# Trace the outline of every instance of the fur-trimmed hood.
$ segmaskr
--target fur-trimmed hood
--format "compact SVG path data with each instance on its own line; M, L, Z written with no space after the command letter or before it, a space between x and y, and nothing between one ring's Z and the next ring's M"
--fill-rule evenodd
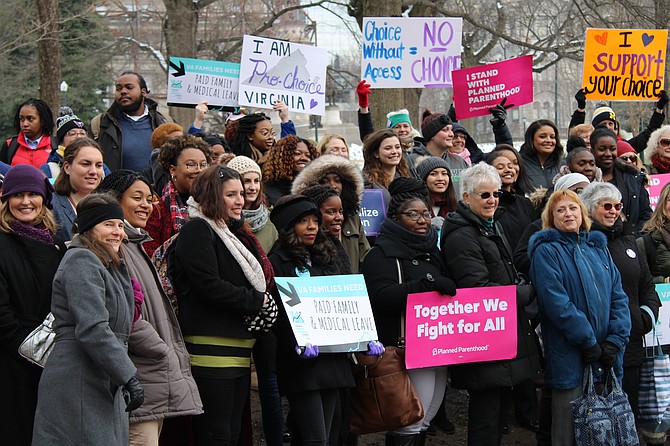
M536 233L532 236L529 242L528 253L531 258L536 248L540 245L544 243L560 242L565 244L572 243L578 243L583 242L598 248L607 248L607 238L602 232L596 231L587 232L582 230L580 233L567 232L563 232L556 229L547 229Z
M319 184L322 179L329 173L336 173L342 180L342 191L341 195L345 216L349 216L357 213L362 199L364 187L363 176L359 169L349 160L340 156L328 154L324 154L310 162L296 177L293 182L291 192L293 194L300 194L308 187Z

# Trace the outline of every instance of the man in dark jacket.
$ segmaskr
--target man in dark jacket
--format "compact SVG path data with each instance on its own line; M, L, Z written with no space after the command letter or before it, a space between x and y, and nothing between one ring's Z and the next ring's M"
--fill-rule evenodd
M152 149L150 140L153 130L161 124L172 121L169 117L165 117L157 111L157 103L146 97L149 91L145 80L140 74L126 70L117 80L115 86L115 100L106 113L98 115L91 120L91 128L93 137L100 145L103 150L105 164L113 171L121 168L140 171L148 166Z

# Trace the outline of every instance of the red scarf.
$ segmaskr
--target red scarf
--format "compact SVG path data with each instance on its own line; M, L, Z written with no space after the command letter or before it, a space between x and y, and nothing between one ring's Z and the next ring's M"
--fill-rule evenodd
M652 164L658 171L658 173L669 173L670 171L670 163L665 162L660 158L658 154L656 154L652 156L651 160Z

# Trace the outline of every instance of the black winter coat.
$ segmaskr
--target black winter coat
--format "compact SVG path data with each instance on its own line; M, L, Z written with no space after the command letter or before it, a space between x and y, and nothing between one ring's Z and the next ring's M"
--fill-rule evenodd
M46 244L11 233L0 232L0 382L4 383L2 402L0 413L0 429L4 443L19 446L30 445L32 436L34 418L37 402L37 392L42 369L30 363L18 354L18 348L28 334L43 322L51 307L52 282L59 264L66 251L65 245L60 240L55 244Z
M512 285L517 282L517 275L512 262L512 256L500 224L494 223L495 231L488 228L461 200L456 211L449 214L445 220L442 231L441 249L448 273L454 280L458 288ZM511 387L536 376L540 368L539 356L531 327L524 309L532 301L532 296L525 292L517 292L517 355L514 359L466 364L451 367L452 383L454 387L475 390L499 387Z
M535 219L535 209L530 200L523 195L503 190L502 195L499 200L499 207L496 213L496 219L500 224L513 252L516 247L526 227L532 223Z
M553 178L559 173L560 169L565 163L564 157L557 159L552 155L542 164L534 148L524 144L521 148L520 155L525 164L529 180L533 188L542 188L553 189Z
M629 309L632 326L629 341L626 347L623 362L624 367L637 367L641 366L644 356L643 336L651 330L653 323L646 312L639 309L644 305L649 307L657 318L661 304L657 294L645 255L639 253L634 235L626 234L625 225L619 219L612 228L607 228L594 220L591 229L604 233L607 237L610 254L621 275L623 289L629 299Z
M194 218L185 224L180 231L175 243L174 256L168 255L168 270L174 271L172 279L179 302L179 313L178 318L184 335L220 336L241 339L251 339L253 335L247 330L243 316L257 314L261 309L265 295L252 287L238 263L222 241L210 227L207 222L199 218Z
M273 328L274 333L277 339L277 370L280 393L284 395L316 390L351 387L355 386L350 363L345 353L321 353L315 358L303 359L298 356L295 349L297 343L289 322L287 314L281 299L277 297L276 300L279 311L278 319ZM276 242L268 257L273 266L276 277L297 277L296 270L296 265L291 255ZM325 276L325 272L321 267L314 265L308 269L311 276ZM347 267L348 259L343 262ZM344 270L338 273L345 274Z
M626 217L626 221L633 226L635 236L641 235L641 231L644 224L652 215L648 191L644 188L645 175L641 173L633 166L629 166L621 160L616 159L613 171L615 178L609 182L616 186L622 194L623 212Z
M380 341L385 345L393 346L398 345L398 340L401 335L400 327L401 315L406 311L407 294L434 291L433 278L445 274L445 269L437 246L429 253L421 252L410 248L400 240L382 232L364 260L362 269L367 287ZM402 278L402 285L399 280L397 263L396 258L400 263Z

